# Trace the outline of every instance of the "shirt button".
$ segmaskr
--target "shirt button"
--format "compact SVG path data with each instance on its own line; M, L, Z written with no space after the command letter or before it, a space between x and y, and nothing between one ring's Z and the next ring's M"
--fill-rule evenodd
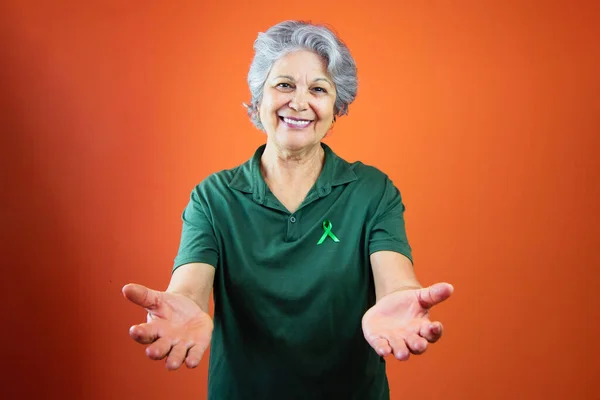
M290 222L293 223L295 223L296 222L296 218L293 216L290 217Z

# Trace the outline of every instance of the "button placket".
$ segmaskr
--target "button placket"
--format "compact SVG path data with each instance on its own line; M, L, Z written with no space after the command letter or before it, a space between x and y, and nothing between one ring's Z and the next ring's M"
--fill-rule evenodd
M301 236L299 231L300 227L299 218L300 217L295 214L290 215L288 214L287 218L286 241L292 241L296 240Z

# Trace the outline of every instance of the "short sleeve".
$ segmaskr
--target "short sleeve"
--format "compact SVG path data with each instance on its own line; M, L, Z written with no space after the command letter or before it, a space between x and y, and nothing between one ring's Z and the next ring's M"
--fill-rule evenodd
M189 202L182 214L182 231L178 253L174 261L173 271L180 266L189 263L205 263L216 267L218 260L218 248L209 208L203 199L200 191L197 186L191 193Z
M400 192L395 186L389 178L386 178L384 192L375 214L369 233L369 255L379 251L394 251L402 254L413 261L411 248L407 238L404 216L405 209Z

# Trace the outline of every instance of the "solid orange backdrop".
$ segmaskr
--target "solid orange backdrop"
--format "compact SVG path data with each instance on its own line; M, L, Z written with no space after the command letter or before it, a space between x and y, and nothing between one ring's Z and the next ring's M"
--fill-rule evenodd
M2 234L1 325L3 368L0 398L125 399L206 398L207 359L197 370L168 373L162 363L146 360L142 347L128 338L128 326L142 321L145 314L124 300L119 292L124 283L136 282L164 290L179 241L180 214L194 185L211 173L246 161L265 137L249 123L241 103L250 100L245 79L257 33L284 19L305 19L331 24L348 44L359 66L359 96L327 141L340 156L374 165L390 175L402 192L407 208L407 226L422 284L448 280L456 286L455 296L432 314L445 324L446 336L426 353L403 364L390 359L388 367L393 399L598 399L597 339L598 237L600 100L598 2L480 2L472 1L390 2L269 2L58 1L8 0L0 8L0 34Z

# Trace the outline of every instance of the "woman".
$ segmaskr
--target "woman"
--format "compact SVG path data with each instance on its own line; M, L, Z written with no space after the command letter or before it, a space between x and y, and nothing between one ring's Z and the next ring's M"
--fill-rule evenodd
M407 360L410 354L421 354L442 335L442 324L428 320L428 309L449 297L454 289L444 282L423 289L415 277L403 219L404 207L399 191L385 174L359 162L347 163L322 142L338 116L345 115L357 92L356 65L345 45L326 27L288 20L259 35L254 46L256 53L247 78L253 98L247 108L252 121L268 138L249 161L233 169L212 174L194 189L184 213L181 243L168 289L164 293L133 284L123 287L125 297L148 310L148 322L130 328L131 337L148 346L145 353L152 359L166 359L166 368L197 367L210 342L209 399L349 399L372 400L390 399L384 357L392 355L399 360ZM214 323L208 313L210 292L214 289Z

